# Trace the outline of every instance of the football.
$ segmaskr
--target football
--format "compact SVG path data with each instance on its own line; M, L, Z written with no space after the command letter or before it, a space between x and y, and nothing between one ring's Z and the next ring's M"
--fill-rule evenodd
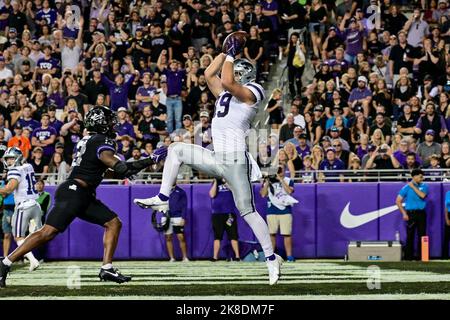
M238 46L237 48L239 51L243 49L249 35L247 32L243 31L237 31L228 35L225 39L223 43L222 50L223 53L227 53L230 47L233 42L232 39L236 39L237 41Z

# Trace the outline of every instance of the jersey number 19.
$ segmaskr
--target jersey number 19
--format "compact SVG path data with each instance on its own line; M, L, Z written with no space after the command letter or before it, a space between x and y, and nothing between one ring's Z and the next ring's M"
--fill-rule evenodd
M215 116L219 118L225 117L228 113L229 112L229 108L232 96L230 93L227 93L223 94L218 102L218 106L216 107L216 111ZM223 109L219 111L219 107L223 107Z

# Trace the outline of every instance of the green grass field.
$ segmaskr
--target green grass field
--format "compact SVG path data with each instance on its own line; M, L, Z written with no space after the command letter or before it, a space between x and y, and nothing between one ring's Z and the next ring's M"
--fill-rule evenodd
M122 272L133 276L133 281L120 285L112 283L99 282L98 275L99 262L74 261L45 263L37 270L32 273L28 272L28 265L17 265L8 278L8 288L0 290L0 299L102 299L106 298L131 299L301 299L450 299L450 262L442 261L433 261L428 263L414 262L384 263L354 263L331 260L300 260L294 263L284 263L282 277L277 286L269 286L266 267L264 263L194 261L186 263L180 262L175 263L148 261L125 261L116 263ZM380 267L380 289L368 289L368 268L372 264ZM78 289L74 274L72 270L79 270L80 280Z

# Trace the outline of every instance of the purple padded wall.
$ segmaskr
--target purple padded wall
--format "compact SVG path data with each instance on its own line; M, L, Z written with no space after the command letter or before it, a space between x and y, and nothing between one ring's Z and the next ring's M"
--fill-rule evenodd
M68 229L61 234L57 235L52 241L47 244L47 259L52 260L66 259L70 257L69 246L69 231ZM56 186L45 186L45 190L51 194L52 200L51 206L49 212L53 206L54 202L54 194L56 190Z
M346 254L348 242L352 240L393 240L398 229L404 242L405 236L405 225L398 211L394 208L386 215L373 219L354 228L347 228L341 225L340 217L345 207L349 202L349 212L356 217L375 210L393 206L398 192L405 183L365 183L351 184L328 183L312 185L296 183L294 195L300 202L294 207L293 238L294 256L303 258L342 257ZM142 209L132 203L133 199L149 197L158 193L160 185L147 185L117 186L105 185L98 188L98 198L118 213L123 223L123 227L117 252L115 257L119 259L167 259L163 235L155 231L151 225L151 211ZM195 259L212 257L212 234L209 192L210 184L182 186L188 197L188 209L186 225L186 236L189 257ZM102 228L77 219L67 230L48 244L48 259L101 259L103 250L102 240L103 232ZM427 230L430 237L430 253L432 257L439 257L441 252L443 221L443 204L446 192L450 190L450 183L429 183L430 193L428 200L428 225ZM254 235L244 220L238 214L238 228L241 241L255 241ZM266 212L266 200L259 196L260 184L254 186L255 204L258 212L264 217ZM180 258L179 245L175 244L176 254ZM53 195L55 187L45 188Z
M343 258L347 251L348 242L354 240L378 240L378 219L354 228L347 228L341 225L340 219L343 211L347 204L352 215L358 215L378 209L378 184L362 183L353 184L327 183L325 184L317 184L317 190L316 197L317 205L317 257L324 258L328 257Z
M122 223L122 229L120 235L118 244L115 255L115 259L126 259L130 258L130 244L129 240L130 230L130 215L129 211L130 201L130 188L125 186L103 185L97 189L97 198L99 199L118 215ZM84 221L76 218L69 228L70 238L69 245L70 257L78 259L100 259L103 255L103 240L104 228Z

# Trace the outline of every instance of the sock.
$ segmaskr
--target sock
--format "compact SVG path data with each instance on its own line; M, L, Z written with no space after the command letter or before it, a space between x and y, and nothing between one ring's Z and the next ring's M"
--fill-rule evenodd
M12 264L12 263L9 259L8 257L5 257L2 261L3 264L7 266L11 266Z
M32 252L28 252L28 253L24 255L30 262L30 263L33 262L38 262L36 258L34 256ZM20 240L16 241L16 242L19 248L22 244L23 244L25 240Z
M256 212L251 212L253 213L248 214L243 217L250 227L261 245L264 252L265 257L269 257L269 258L273 256L275 258L273 249L270 236L268 227L266 223L260 215Z
M28 252L30 253L25 254L25 257L31 262L35 262L35 263L39 261L34 257L34 256L32 252Z
M272 261L276 259L276 258L275 254L270 255L272 256L266 256L266 260Z
M181 147L181 144L177 144L170 148L169 147L168 155L165 161L164 166L161 186L160 191L158 196L159 196L161 200L166 201L161 197L163 196L168 199L168 196L173 186L176 181L179 169L182 163L179 158L177 150Z
M110 269L114 266L110 263L104 265L100 268L107 270L108 269Z
M168 201L169 199L169 197L161 193L159 193L158 196L162 201Z

